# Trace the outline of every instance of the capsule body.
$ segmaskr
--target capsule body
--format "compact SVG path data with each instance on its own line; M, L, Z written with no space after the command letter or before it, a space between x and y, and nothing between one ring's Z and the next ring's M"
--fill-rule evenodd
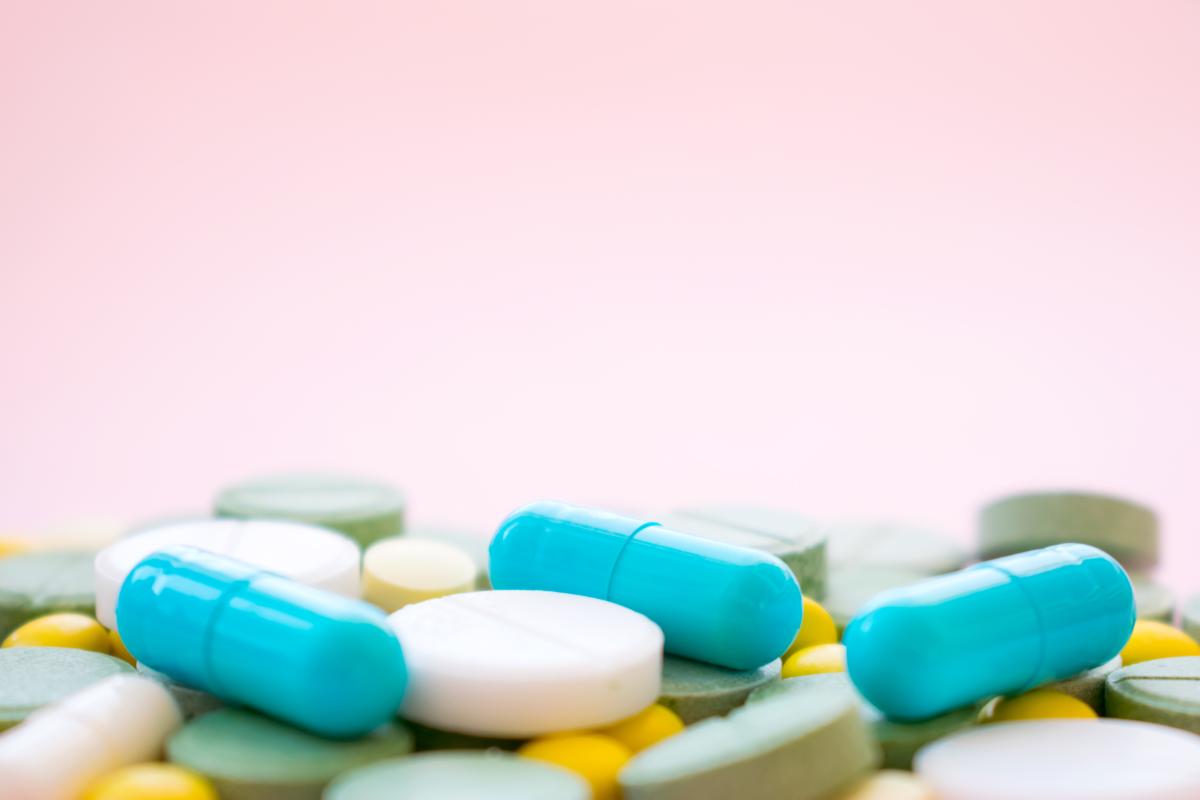
M333 737L359 737L391 718L402 700L407 678L401 646L380 611L364 603L261 571L245 563L191 547L177 546L154 553L140 562L124 581L116 604L120 638L139 662L180 682L230 701L247 705L318 734Z
M0 736L0 797L24 800L64 800L77 797L92 780L129 764L157 760L167 737L182 725L182 715L167 691L153 680L127 674L108 677L33 713L21 724Z
M656 524L554 502L539 502L517 510L502 523L489 548L490 578L494 589L535 589L585 595L613 602L644 614L663 629L665 651L737 670L754 669L779 657L790 644L800 624L802 608L801 590L790 570L778 559L765 553L690 536Z
M1091 545L1065 544L1001 558L880 594L848 625L844 637L849 675L859 692L890 719L908 721L922 720L993 696L1023 692L1052 680L1064 679L1108 661L1119 652L1129 638L1135 619L1133 592L1128 576L1114 559Z

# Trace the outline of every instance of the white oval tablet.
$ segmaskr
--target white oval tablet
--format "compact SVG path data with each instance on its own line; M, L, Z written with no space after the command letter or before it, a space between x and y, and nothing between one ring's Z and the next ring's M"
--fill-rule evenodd
M470 555L461 548L449 543L426 539L403 537L393 537L376 542L365 551L363 558L363 598L389 613L410 604L474 589L477 575L477 567Z
M1200 796L1200 736L1151 723L1109 719L1093 720L1037 720L991 724L943 739L920 750L915 759L914 770L932 786L939 800L1153 800L1193 800Z
M638 612L595 598L551 592L514 590L456 594L407 606L388 617L403 646L410 681L400 712L402 717L439 729L482 736L524 738L565 730L603 726L630 716L656 701L660 689L663 635L659 627Z
M188 545L231 557L305 584L355 598L360 596L360 552L356 543L344 535L322 528L301 523L263 520L213 519L169 524L120 539L98 553L95 562L96 618L110 630L116 627L115 604L121 585L128 574L146 556L170 545Z

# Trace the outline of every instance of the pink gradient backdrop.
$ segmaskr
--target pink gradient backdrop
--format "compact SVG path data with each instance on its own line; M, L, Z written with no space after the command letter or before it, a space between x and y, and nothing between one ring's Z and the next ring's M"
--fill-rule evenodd
M1199 588L1200 318L1200 2L834 3L461 3L5 3L0 10L0 528L34 528L81 516L135 517L205 507L217 483L275 468L330 466L393 478L410 492L413 518L492 526L512 506L543 495L657 507L700 498L756 499L820 513L881 513L929 521L966 535L976 506L995 493L1041 484L1119 490L1155 505L1166 519L1168 576L1180 589Z

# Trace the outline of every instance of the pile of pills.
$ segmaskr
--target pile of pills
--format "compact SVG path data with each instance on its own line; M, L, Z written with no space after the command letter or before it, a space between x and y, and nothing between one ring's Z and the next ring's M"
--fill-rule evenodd
M619 800L1196 800L1200 791L1200 597L1183 604L1180 628L1173 594L1155 580L1159 526L1154 512L1129 500L1087 493L1030 493L1001 498L980 510L976 554L931 530L884 521L818 521L797 513L749 506L709 505L671 510L652 521L549 501L523 506L489 536L439 529L405 530L403 494L385 484L337 476L270 476L219 491L211 518L177 518L142 524L95 549L39 549L35 541L0 540L0 800Z

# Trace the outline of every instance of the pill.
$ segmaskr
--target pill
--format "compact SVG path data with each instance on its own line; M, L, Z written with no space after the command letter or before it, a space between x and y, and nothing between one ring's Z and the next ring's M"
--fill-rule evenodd
M801 626L785 654L785 658L798 650L817 645L838 643L838 627L829 612L819 603L806 595L803 599L803 613Z
M1200 595L1193 595L1187 599L1183 607L1181 615L1181 621L1182 629L1190 636L1194 639L1200 636Z
M840 520L821 523L820 530L827 538L827 559L829 568L873 567L900 571L929 576L961 569L967 562L967 554L964 548L951 538L923 527L883 520Z
M336 740L320 737L244 709L223 708L190 720L166 742L167 761L201 774L215 786L222 800L318 800L324 787L337 776L357 767L408 754L412 748L412 735L399 723L387 723L354 740Z
M514 751L527 740L526 739L477 736L439 729L408 719L403 720L414 736L414 750L419 751L444 750L481 750L496 749Z
M114 629L107 632L109 643L109 650L110 654L126 662L133 666L136 666L136 659L129 652L120 638L118 631Z
M1170 623L1174 620L1176 600L1175 596L1170 588L1144 575L1131 574L1131 580L1133 587L1138 618Z
M1126 499L1098 494L1078 492L1049 492L1012 495L993 501L981 510L978 521L978 539L981 557L992 558L1069 542L1076 542L1091 545L1110 554L1121 563L1132 568L1150 568L1158 562L1158 519L1151 509Z
M1104 664L1071 677L1043 685L1042 688L1065 693L1077 698L1085 703L1100 715L1105 714L1105 681L1110 674L1121 668L1122 664L1121 657L1118 655Z
M23 552L28 549L28 543L22 539L12 537L0 536L0 559Z
M117 595L125 578L138 563L154 552L173 545L188 545L245 562L299 582L349 597L360 597L360 551L355 543L341 534L313 526L293 522L225 520L208 520L181 523L153 529L121 539L100 552L95 559L96 617L106 627L119 629L115 613Z
M444 753L424 753L397 759L390 759L349 771L332 782L324 794L324 800L392 800L397 797L425 800L590 800L591 788L580 776L558 766L501 752L448 752Z
M403 533L405 504L403 495L395 488L384 483L349 476L314 474L289 474L263 477L228 486L219 492L215 504L216 515L225 517L283 519L313 524L339 531L349 536L365 548L380 539Z
M910 770L915 753L931 742L974 726L977 722L979 706L971 706L957 709L924 721L908 723L890 721L858 695L845 673L824 673L781 680L754 691L748 699L747 703L755 703L783 694L842 693L855 699L859 704L861 716L869 726L882 754L882 765L889 769Z
M37 711L22 724L0 736L0 773L4 795L22 800L63 800L76 797L92 781L122 766L155 759L161 751L165 740L181 723L179 711L164 689L153 682L132 674L110 676Z
M3 641L2 647L62 647L80 649L110 654L110 640L107 631L91 616L75 613L57 613L36 618L25 623L10 633Z
M246 563L191 547L173 546L144 558L127 576L117 600L118 631L130 652L143 664L182 683L265 712L310 731L333 737L353 737L364 733L388 720L398 707L405 688L405 666L402 651L383 614L370 605L262 571Z
M931 787L922 779L908 772L896 770L883 770L858 782L845 792L828 799L831 800L936 800Z
M456 593L474 590L478 570L469 555L457 546L442 542L405 537L394 537L377 541L366 550L363 557L363 599L390 613L408 604Z
M601 729L598 732L610 737L624 745L634 754L684 730L684 722L675 712L663 705L656 703L629 718Z
M1151 660L1184 656L1200 656L1200 644L1182 631L1165 623L1149 620L1138 620L1132 632L1120 653L1123 664L1127 666Z
M673 530L732 545L760 550L776 556L791 569L804 594L817 598L825 597L827 569L826 539L812 519L795 513L763 507L730 505L714 505L680 509L668 514L660 521L662 525Z
M0 731L16 725L38 709L59 700L96 682L116 674L132 672L132 667L120 660L106 655L85 650L50 647L24 648L0 648Z
M1130 634L1135 617L1131 584L1124 570L1110 556L1088 545L1066 544L986 562L879 595L847 628L844 639L848 672L858 691L889 718L904 721L924 719L1001 694L1016 694L1102 664L1118 653Z
M840 632L874 598L885 591L918 583L930 577L924 573L884 566L866 565L862 566L842 566L830 568L827 593L823 603Z
M823 644L801 649L792 654L783 662L782 675L784 679L814 674L840 672L845 671L845 648L839 644Z
M209 781L191 771L175 765L155 763L142 763L121 768L91 783L83 793L81 800L218 800L218 795Z
M491 591L457 594L406 606L388 618L405 650L410 688L401 707L401 716L438 729L480 736L525 738L558 731L593 728L617 722L653 703L659 694L662 659L662 632L647 618L621 606L588 597L540 591Z
M154 680L166 688L179 707L185 719L190 719L221 707L225 704L218 698L210 693L176 682L166 675L150 668L143 664L136 664L137 671L143 676Z
M552 736L533 740L524 745L517 751L520 756L558 766L573 772L583 778L591 788L592 800L617 800L619 793L617 778L619 772L632 756L631 750L613 738L600 734L584 733Z
M491 582L496 589L537 589L572 593L608 600L643 614L663 629L666 652L738 670L752 669L773 661L786 651L800 626L802 609L801 592L794 576L780 560L766 553L699 538L648 523L550 501L524 507L504 520L489 549Z
M55 612L75 612L88 615L94 614L95 596L93 569L94 552L88 551L73 551L63 552L50 551L24 553L0 559L0 638L7 636L13 630L28 620Z
M991 722L1008 722L1026 720L1051 719L1095 719L1098 715L1093 708L1081 700L1065 693L1044 689L1037 689L1014 697L1000 698L989 710L984 721Z
M801 696L783 695L738 708L727 716L707 719L635 755L618 776L625 800L724 800L735 797L744 800L814 800L847 787L878 765L880 754L859 714L856 700L847 693L837 692Z
M1200 656L1157 659L1130 665L1115 672L1108 679L1106 687L1106 712L1113 717L1151 722L1200 733Z
M731 670L688 659L666 656L663 660L662 682L659 703L675 712L688 725L706 718L724 715L743 704L752 691L779 679L782 665L779 659L752 670Z
M1104 719L1100 720L1040 720L982 726L934 743L917 754L914 771L931 785L938 800L1152 800L1193 800L1200 795L1200 737L1167 727L1123 720Z
M488 577L488 547L491 537L488 533L443 525L425 525L406 526L406 536L417 539L430 539L443 542L459 547L469 555L476 567L475 589L491 589Z

